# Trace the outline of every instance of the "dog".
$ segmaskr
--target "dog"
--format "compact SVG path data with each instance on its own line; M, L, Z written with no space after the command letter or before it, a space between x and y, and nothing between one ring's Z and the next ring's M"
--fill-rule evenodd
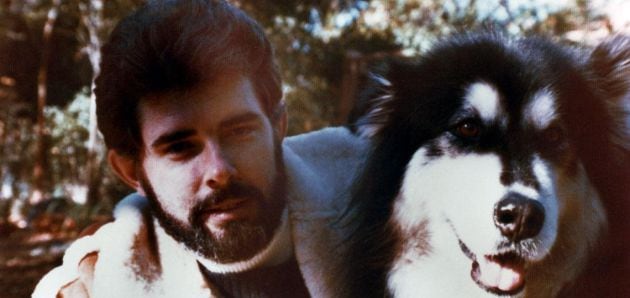
M629 277L628 252L613 254L610 250L627 251L629 230L622 207L629 211L630 157L630 38L624 35L611 38L590 51L561 45L541 37L512 39L496 33L458 35L442 41L420 57L408 59L391 59L371 75L370 83L362 97L361 117L355 123L356 132L372 140L373 148L354 190L349 213L356 228L351 237L346 262L347 297L572 297L584 292L570 289L609 288L598 293L626 293ZM576 283L584 272L597 273L591 278L604 282L590 286ZM604 259L609 268L596 267ZM606 285L606 279L620 282Z

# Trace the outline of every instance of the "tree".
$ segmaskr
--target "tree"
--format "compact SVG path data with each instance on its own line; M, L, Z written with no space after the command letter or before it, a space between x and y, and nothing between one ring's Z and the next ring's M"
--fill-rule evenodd
M51 44L52 34L57 20L59 7L61 4L61 0L53 0L52 4L47 14L46 20L43 27L42 40L42 48L40 64L37 79L37 125L35 130L37 137L37 152L35 165L33 170L34 188L30 199L31 203L37 203L43 200L45 183L43 178L46 171L47 173L47 160L48 138L45 124L44 109L46 105L47 97L48 68L51 52Z
M0 100L10 100L12 104L3 106L0 121L8 129L2 139L2 148L7 152L19 152L19 162L14 163L8 158L1 159L2 181L5 188L14 190L4 192L10 196L17 196L21 193L30 192L34 201L51 196L85 194L77 185L84 185L85 190L92 189L97 191L90 193L91 203L97 201L101 182L112 180L103 178L102 149L103 145L99 143L95 123L91 127L90 141L84 143L78 138L79 145L89 147L90 157L86 163L75 165L82 175L66 175L72 178L73 191L66 193L57 191L59 182L68 183L69 179L58 179L58 171L72 172L65 168L60 169L50 166L58 162L58 158L71 158L66 155L55 154L59 149L60 138L53 138L48 134L60 124L46 120L45 110L52 106L64 107L82 93L90 94L93 73L98 70L100 44L120 17L138 5L142 1L108 1L106 6L99 0L47 0L19 1L3 0L0 7L0 63L0 83L7 82L0 86ZM16 117L25 125L19 134L13 129ZM26 167L34 169L27 174L22 169Z
M294 134L344 122L351 108L359 86L370 65L389 55L419 55L440 37L456 32L490 27L508 34L521 35L537 33L549 34L559 39L580 28L593 27L594 22L605 22L606 17L595 12L587 1L564 2L564 6L542 1L527 2L512 0L477 1L473 0L371 0L282 1L260 0L232 0L262 24L275 48L282 71L286 101L290 112L290 133ZM45 110L58 109L70 118L70 106L88 108L94 99L82 101L84 97L91 98L92 82L99 70L99 48L119 19L144 2L140 0L1 0L0 5L0 101L10 103L0 106L1 148L3 155L0 159L0 182L12 187L14 197L40 183L32 180L32 171L23 170L35 168L35 161L39 161L45 191L58 193L59 185L81 185L84 189L76 192L87 194L89 205L93 205L113 189L122 189L104 172L103 151L93 117L84 128L79 120L70 127L46 118L47 131L67 130L67 134L53 134L48 145L37 147L38 133L46 130L32 127L43 104L37 109L38 90L45 90ZM50 19L47 12L57 10L57 16L47 38L43 29ZM62 154L64 148L72 148L72 154ZM77 101L91 103L87 105L76 105ZM44 61L49 55L55 58ZM77 167L72 172L67 167Z

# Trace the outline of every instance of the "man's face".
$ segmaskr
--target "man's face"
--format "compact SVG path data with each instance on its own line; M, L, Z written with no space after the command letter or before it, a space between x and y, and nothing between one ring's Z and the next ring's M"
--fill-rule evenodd
M152 204L153 210L162 225L171 236L207 257L219 262L226 263L250 258L267 245L280 221L281 213L285 203L284 192L285 185L281 155L281 134L264 112L248 78L235 74L223 76L190 91L156 95L150 100L142 100L139 106L140 126L144 150L137 172L142 188Z

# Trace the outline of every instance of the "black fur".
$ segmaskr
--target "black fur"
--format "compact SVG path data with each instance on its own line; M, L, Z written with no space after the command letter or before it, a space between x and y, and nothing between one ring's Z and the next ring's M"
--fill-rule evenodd
M386 289L387 271L398 251L397 232L388 223L392 210L392 203L399 191L406 167L412 156L420 146L427 145L437 136L450 129L455 113L462 103L465 86L478 81L491 82L507 100L507 113L514 117L532 93L551 84L558 100L564 135L572 149L585 166L591 180L600 193L606 208L628 207L630 189L630 157L628 143L618 124L628 116L620 110L611 108L628 96L629 79L623 76L629 73L630 65L619 70L620 61L630 59L629 38L621 37L607 45L603 44L589 56L580 51L561 46L542 38L510 40L495 34L459 35L438 43L432 50L418 58L389 60L379 72L392 85L385 85L375 80L362 97L364 116L356 124L357 130L367 127L374 129L374 147L363 174L357 182L349 212L358 228L351 238L345 278L348 282L347 297L385 297L390 295ZM502 175L502 182L507 184L515 179L526 181L532 170L527 166L528 150L542 149L548 158L562 160L565 152L526 132L519 131L517 127L509 127L503 134L489 134L473 145L459 144L458 149L479 152L493 151L501 155L505 168L511 169ZM610 221L624 227L622 231L630 231L620 215L629 210L616 211L608 209ZM438 157L446 153L434 146L429 154ZM622 240L624 250L629 248L628 240Z

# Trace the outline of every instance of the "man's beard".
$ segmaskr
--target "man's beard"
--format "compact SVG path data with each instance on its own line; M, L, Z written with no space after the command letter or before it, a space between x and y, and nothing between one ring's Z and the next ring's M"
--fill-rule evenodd
M282 213L286 204L286 178L280 142L275 142L276 174L269 197L267 197L256 187L239 180L231 179L225 187L217 190L196 204L190 211L187 224L176 218L163 208L143 169L139 171L140 175L139 179L142 187L149 201L153 213L166 232L177 241L183 243L189 248L207 258L219 263L228 263L250 259L265 248L273 238L274 232L280 224ZM205 223L204 211L216 204L229 199L244 199L250 200L259 206L256 218L242 221L232 221L221 227L222 231L219 236L212 232Z

